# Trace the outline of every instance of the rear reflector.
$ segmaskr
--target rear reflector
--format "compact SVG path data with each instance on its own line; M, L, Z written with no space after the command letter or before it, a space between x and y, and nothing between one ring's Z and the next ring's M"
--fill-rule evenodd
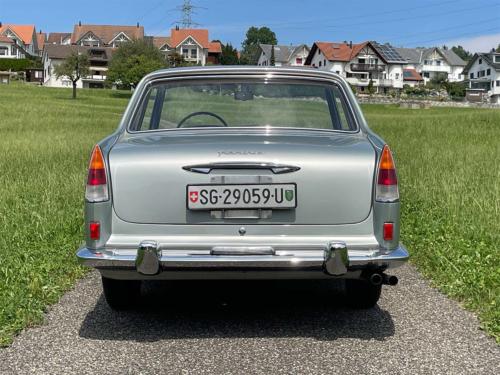
M89 235L91 240L99 240L100 238L100 223L98 222L93 222L89 223Z
M384 223L383 230L383 235L384 241L391 241L393 240L394 228L394 224L392 223Z
M398 184L395 166L391 151L387 145L385 145L380 158L377 180L376 193L376 200L380 202L396 202L399 198Z
M100 148L97 144L93 150L89 165L88 175L85 195L87 202L100 202L108 200L108 192L107 179L104 159Z

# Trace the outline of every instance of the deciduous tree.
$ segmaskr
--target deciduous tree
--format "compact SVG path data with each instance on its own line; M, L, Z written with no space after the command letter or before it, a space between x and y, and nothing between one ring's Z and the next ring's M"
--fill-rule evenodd
M115 84L128 88L135 87L145 75L154 71L168 66L168 62L165 59L160 50L151 44L143 40L135 40L121 44L114 53L109 68L107 78L108 83Z
M276 45L278 42L275 34L270 28L266 27L260 27L260 28L252 26L247 30L246 37L242 44L243 52L242 50L241 63L244 64L255 64L257 61L258 56L257 56L259 44L267 44Z
M75 51L70 54L63 62L55 67L54 72L57 78L66 77L72 82L73 91L72 95L73 99L76 99L77 93L77 83L81 78L89 75L89 60L88 55L86 51L79 52Z

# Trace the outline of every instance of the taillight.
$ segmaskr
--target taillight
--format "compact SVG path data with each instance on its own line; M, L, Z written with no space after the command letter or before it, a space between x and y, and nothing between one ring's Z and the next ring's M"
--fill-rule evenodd
M383 149L379 164L376 189L376 200L380 202L396 202L399 198L398 185L395 166L391 151L386 144Z
M383 235L384 241L392 241L394 238L394 224L391 222L385 222L383 226Z
M100 148L97 144L93 150L89 166L85 197L88 202L100 202L108 200L108 192L107 179L105 165L103 156Z
M96 241L100 239L100 223L98 222L93 222L89 223L89 235L90 239Z

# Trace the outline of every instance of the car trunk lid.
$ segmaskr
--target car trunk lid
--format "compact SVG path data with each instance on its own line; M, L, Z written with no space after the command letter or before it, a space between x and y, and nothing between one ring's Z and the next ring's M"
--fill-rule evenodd
M112 149L109 155L113 203L116 215L124 221L147 224L213 224L234 223L271 224L345 224L361 222L367 218L371 209L376 154L370 142L361 134L309 132L243 133L212 131L207 130L195 135L191 132L163 132L133 135L122 139ZM296 184L297 207L279 210L231 210L219 211L189 210L187 203L187 186L203 184L267 184ZM193 171L193 167L208 166L218 167ZM289 168L284 171L272 168Z

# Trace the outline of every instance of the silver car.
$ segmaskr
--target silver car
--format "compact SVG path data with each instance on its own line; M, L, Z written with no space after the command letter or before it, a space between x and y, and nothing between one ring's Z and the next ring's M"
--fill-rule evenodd
M352 307L363 308L374 306L379 299L382 285L395 285L398 279L384 272L408 260L407 250L399 243L400 207L396 170L390 149L382 139L370 130L347 82L337 74L309 69L254 67L205 67L161 70L146 76L135 90L117 131L97 144L92 152L85 195L85 244L76 254L81 263L100 270L106 302L114 309L125 309L137 302L143 280L174 279L303 279L324 278L344 280L347 299Z

